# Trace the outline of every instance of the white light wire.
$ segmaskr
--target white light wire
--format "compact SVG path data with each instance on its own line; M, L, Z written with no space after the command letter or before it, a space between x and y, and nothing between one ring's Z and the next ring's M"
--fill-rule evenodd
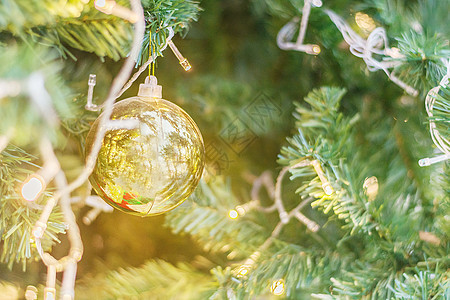
M433 112L433 107L437 96L441 87L446 87L448 84L450 76L450 60L444 61L446 68L446 73L443 77L440 83L437 87L432 88L428 93L425 100L425 106L427 114L429 118L429 127L431 137L433 142L438 149L444 154L436 157L430 158L423 158L418 162L421 167L426 166L443 161L450 160L450 141L441 135L435 123Z
M320 227L317 223L310 219L299 211L315 199L312 197L305 199L295 208L288 212L285 210L281 194L281 189L282 181L285 175L289 171L300 167L313 166L320 180L323 182L329 183L325 176L321 167L317 166L321 164L316 160L310 160L306 159L292 166L287 166L282 169L279 174L274 185L269 171L264 172L258 177L246 174L245 178L252 183L251 197L252 201L236 207L236 212L240 209L250 210L253 209L267 213L277 210L280 220L276 225L268 239L248 258L238 267L232 271L239 277L243 276L242 271L245 270L245 274L252 269L259 258L262 251L266 250L274 241L279 235L282 229L292 218L296 218L300 222L304 224L310 231L314 233L318 231ZM269 196L274 202L273 206L267 207L261 206L258 195L260 190L264 186ZM326 185L322 182L322 188ZM324 190L324 194L329 196Z
M316 55L320 53L320 47L315 44L303 44L306 33L311 6L319 7L322 6L322 2L319 0L305 0L305 2L302 11L302 17L300 23L299 33L296 42L291 42L299 22L299 18L295 16L292 20L282 27L277 35L277 44L280 49L285 50L293 50L310 54Z
M44 160L44 165L49 164L55 166L54 171L57 190L51 198L47 202L38 221L37 221L33 230L33 235L38 252L42 259L45 265L59 272L64 271L64 275L61 292L61 298L66 299L74 299L74 286L77 268L76 265L81 258L83 250L83 246L78 226L77 226L73 212L70 205L70 193L75 189L82 185L86 181L93 170L102 141L107 130L113 108L114 101L129 77L140 50L145 30L145 24L143 14L143 9L139 0L130 0L131 6L131 10L139 17L134 27L134 32L133 41L130 54L112 84L107 98L104 104L104 111L101 117L97 133L90 152L87 157L85 166L83 170L76 180L68 184L64 174L61 170L57 159L50 144L50 149L45 153L41 153ZM69 254L61 259L57 260L49 254L44 252L40 240L44 234L50 214L57 203L60 198L64 218L68 227L68 236L70 244ZM38 93L34 90L35 95L30 95L34 103L38 105L39 109L42 113L43 108L48 108L48 104L49 94L43 91ZM44 87L43 82L37 77L30 81L30 87L39 88ZM53 125L57 120L52 117L49 121ZM53 272L48 273L49 279L52 276Z
M366 64L369 71L372 72L382 69L392 81L402 88L409 94L413 96L418 96L418 91L401 80L388 70L389 69L400 65L401 62L392 60L392 58L400 58L404 56L394 49L388 47L388 41L385 29L380 26L371 32L367 40L363 39L360 35L353 31L346 21L334 12L328 9L324 9L324 12L329 16L331 20L336 26L341 33L344 39L349 45L350 52L357 57L362 58ZM372 54L383 56L381 61L374 58Z

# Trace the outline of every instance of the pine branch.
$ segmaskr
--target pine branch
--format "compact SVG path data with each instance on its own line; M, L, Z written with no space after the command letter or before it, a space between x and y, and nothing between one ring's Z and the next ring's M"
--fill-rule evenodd
M395 147L399 145L392 135L390 121L384 121L385 125L375 124L377 132L383 132L383 139L374 142L367 127L361 128L369 139L367 148L356 142L354 119L346 117L337 111L339 101L343 94L339 89L322 88L309 94L305 100L313 106L311 110L301 107L296 110L297 126L300 132L289 141L291 146L283 148L280 163L294 165L307 158L320 160L326 176L333 186L335 192L330 195L325 194L320 181L313 169L309 166L292 169L292 179L300 177L303 181L296 191L303 198L310 196L318 198L312 205L345 221L346 225L343 229L349 234L362 234L383 247L377 251L391 257L402 264L414 264L423 255L423 251L435 258L446 251L445 242L433 251L426 250L426 244L422 249L418 231L430 229L429 216L435 212L413 181L407 178L408 170L405 166L400 153ZM375 199L369 201L362 188L367 169L372 171L383 184ZM410 254L411 245L416 245L414 255Z
M355 262L350 268L340 274L338 278L331 278L333 285L332 289L334 297L330 299L444 299L450 290L448 275L446 269L448 266L448 258L447 265L437 265L432 271L427 264L421 267L411 267L403 271L396 271L389 262L383 261L368 263Z
M38 4L25 1L8 1L0 11L0 31L10 31L16 36L24 38L32 37L36 41L44 45L58 49L62 56L76 59L67 46L96 54L101 57L108 57L114 60L118 60L128 54L132 33L132 26L127 22L114 16L105 15L95 9L93 1L87 4L80 0L74 0L63 5L56 4L51 1ZM144 38L141 53L136 64L142 64L148 59L149 53L150 31L152 35L152 48L157 55L161 55L160 48L164 46L168 27L172 27L175 33L187 30L190 22L196 21L201 10L197 1L147 0L143 4L148 30ZM118 4L127 6L129 2L121 0ZM13 11L13 15L7 8Z
M149 56L150 43L152 48L151 52L155 55L162 55L160 50L165 44L168 32L167 28L171 26L175 33L182 32L187 33L189 25L192 21L197 21L199 12L201 11L198 1L190 0L143 0L142 3L145 14L147 31L144 38L142 47L137 64L141 65L148 60Z
M36 26L43 25L55 22L61 18L75 18L79 16L85 7L85 1L79 0L74 0L66 1L63 3L50 0L38 1L40 0L3 0L0 9L0 31L9 31L16 35L20 35L25 32L28 28Z
M229 268L222 269L220 266L212 270L213 273L220 285L215 295L224 298L249 299L247 298L264 299L269 295L271 285L276 281L282 280L284 284L284 289L283 294L288 299L309 299L312 292L322 291L327 292L331 284L330 278L339 274L341 270L351 263L353 257L349 256L342 257L337 253L316 249L307 249L297 246L280 242L280 250L263 254L257 264L245 274L237 274Z
M330 278L334 276L353 259L349 256L344 258L338 254L320 250L304 249L290 245L262 261L250 274L245 282L243 287L248 294L260 294L267 293L272 282L279 279L283 279L285 283L287 297L293 299L297 299L309 296L311 292L326 291L331 284Z
M235 195L231 192L230 185L217 177L215 182L208 184L202 181L197 189L196 193L190 198L193 200L192 204L186 203L177 208L177 214L169 214L166 218L166 226L170 226L175 233L185 232L190 234L202 244L205 250L215 252L234 252L233 256L238 255L243 257L250 255L256 248L262 244L267 237L266 229L249 218L242 218L238 220L231 220L228 215L229 210L234 208L238 203Z
M68 55L75 58L66 46L93 53L100 57L108 57L116 61L124 57L128 54L132 32L132 28L130 24L120 19L102 16L98 18L91 18L87 16L76 19L66 19L47 26L40 26L29 29L28 33L37 42L57 48L64 57Z
M133 268L123 269L105 274L101 274L94 278L87 278L78 284L75 294L77 299L92 299L92 295L104 299L122 299L126 298L141 299L208 299L217 285L209 275L197 271L187 264L179 264L176 266L161 260L150 261L138 268Z
M59 117L64 118L70 115L70 93L67 87L62 83L62 79L58 74L62 66L55 61L56 57L55 53L34 45L22 45L14 47L13 46L0 50L0 65L2 65L0 72L0 80L5 80L14 81L19 87L18 95L11 95L1 100L2 102L2 108L0 111L0 117L2 121L0 124L0 132L8 132L8 130L14 130L13 138L11 142L21 146L27 145L35 142L35 137L40 135L44 131L55 139L64 137L57 135L57 127L49 124L37 107L35 103L31 100L31 93L36 93L39 91L31 91L30 75L37 74L42 77L45 82L45 88L50 95L52 108L56 111ZM47 118L49 112L46 111Z
M0 154L0 176L2 179L0 183L0 209L2 213L0 215L0 235L3 242L0 261L7 264L10 269L15 262L22 263L23 270L25 270L27 261L39 258L37 251L33 249L35 246L31 240L32 236L31 232L34 227L35 223L40 217L41 207L48 195L44 197L32 204L28 203L20 197L17 193L26 175L31 173L29 167L37 167L31 163L32 157L19 148L10 146ZM57 234L66 232L62 214L59 210L54 210L50 217L47 229L42 240L42 245L44 250L49 250L55 242L59 242Z
M435 270L420 270L416 268L414 273L411 274L403 273L401 277L395 279L394 285L388 288L393 292L394 299L427 299L434 300L447 298L450 294L450 280L447 273L439 273L437 266Z
M450 53L445 38L431 33L419 33L412 31L405 33L398 40L398 46L402 54L406 55L405 63L393 70L400 75L398 76L407 83L418 88L425 94L439 83L446 72L446 69L442 60L450 58Z
M312 203L312 207L320 207L326 214L332 209L339 218L345 220L351 227L353 232L362 229L368 233L379 224L372 222L372 218L366 207L364 200L354 187L354 179L346 163L346 153L351 153L353 143L350 136L354 135L352 127L358 117L356 116L352 119L344 117L342 113L338 112L340 101L346 91L335 88L323 88L311 92L304 100L312 106L311 111L298 105L294 115L298 120L296 125L299 129L299 133L289 140L291 146L285 147L281 150L280 163L294 165L306 158L318 159L326 167L325 174L330 182L338 183L340 187L333 195L325 195L320 182L310 166L293 169L291 179L298 178L304 178L304 183L295 191L305 197L312 196L319 199Z

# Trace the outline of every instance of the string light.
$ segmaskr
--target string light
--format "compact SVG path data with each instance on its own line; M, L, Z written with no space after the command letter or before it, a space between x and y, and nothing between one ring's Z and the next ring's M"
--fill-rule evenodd
M53 288L46 288L48 287L44 288L44 300L56 300L56 290Z
M56 283L56 267L52 265L49 265L47 269L47 277L46 286L44 290L44 300L55 300L56 298L56 291L55 287Z
M240 217L241 216L245 216L246 213L246 209L242 206L236 206L235 210L236 210Z
M374 200L376 197L377 196L379 187L377 177L373 176L372 176L365 179L363 185L364 192L367 197L369 202Z
M229 211L228 215L230 219L237 219L239 215L238 212L234 209L233 209Z
M246 276L248 275L246 274L248 274L250 270L250 266L244 265L243 265L239 267L238 268L235 273L238 278L242 278Z
M368 33L372 32L376 27L376 25L374 21L370 16L366 14L361 12L357 12L355 15L355 21L358 26L363 30Z
M280 49L285 50L294 50L307 53L307 54L318 55L321 51L319 46L315 44L303 44L305 38L311 6L320 7L322 6L322 2L319 0L305 0L304 5L302 11L302 17L300 23L300 27L298 36L296 42L291 42L299 22L299 18L295 17L289 22L281 28L277 36L277 44Z
M278 296L280 296L284 294L285 292L285 282L283 279L279 279L275 281L274 281L270 287L270 291L273 295Z
M280 221L274 229L270 237L240 266L233 270L233 274L238 278L245 277L254 266L261 255L261 252L267 249L279 235L284 225L289 224L290 219L294 217L307 226L307 228L313 232L317 232L320 227L319 225L305 216L300 211L306 204L310 203L313 199L312 197L306 199L296 207L288 213L284 207L281 195L281 183L283 178L288 171L300 167L304 167L312 164L311 160L305 160L291 167L289 166L283 168L278 175L275 186L273 184L270 174L266 171L261 176L250 180L253 180L252 195L253 200L240 206L237 206L235 210L230 210L231 215L236 218L247 211L254 208L260 211L268 213L275 211L278 211ZM258 199L257 201L259 189L263 186L266 188L270 198L275 201L271 207L261 207ZM321 176L326 179L322 171Z
M37 174L34 174L27 178L27 179L24 183L21 189L21 197L27 201L36 201L45 189L46 186L45 181L42 176L41 176Z
M233 209L228 212L228 216L232 219L236 219L236 218L245 216L245 214L253 209L261 209L261 207L259 205L259 200L253 200L249 202L241 205L236 206L235 209Z
M36 287L31 285L28 285L25 292L25 296L24 294L26 300L35 300L37 299L37 295L38 291Z
M313 53L312 54L316 55L320 54L321 50L321 48L317 45L313 45L312 50Z
M236 268L232 271L235 276L239 278L242 278L247 276L250 271L254 266L258 260L261 255L261 251L257 250L250 255L248 259L246 259L244 263Z
M179 61L180 64L186 72L191 70L191 66L188 60L185 58L183 56L175 45L172 40L168 40L167 43L170 48Z
M324 173L320 164L317 160L314 160L310 162L313 166L322 184L322 189L323 189L325 194L329 196L333 194L334 191L330 183Z
M91 111L98 111L99 109L99 107L93 103L92 98L93 100L93 93L94 87L96 84L96 75L94 74L90 74L89 77L88 84L89 88L88 86L87 104L85 105L85 109Z

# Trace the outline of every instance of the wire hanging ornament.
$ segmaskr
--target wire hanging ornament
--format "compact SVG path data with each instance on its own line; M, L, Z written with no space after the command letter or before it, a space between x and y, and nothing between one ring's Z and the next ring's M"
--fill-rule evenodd
M164 213L174 208L180 204L192 193L201 177L204 164L204 146L200 131L190 116L179 107L169 101L162 99L162 86L157 84L157 80L154 74L157 51L150 31L148 45L149 59L133 76L119 93L116 99L131 85L148 66L149 68L145 83L140 84L138 96L122 100L114 104L113 111L106 125L107 129L93 172L89 178L95 191L105 202L121 211L140 216L149 216ZM173 29L168 27L169 34L164 44L160 46L160 52L169 46L179 61L184 70L189 71L191 66L171 40L174 35ZM89 153L99 126L100 117L93 124L86 138L86 152ZM116 153L112 159L110 153Z
M429 158L424 158L419 160L418 163L421 167L428 166L440 162L445 161L450 159L450 141L441 135L437 127L434 119L433 110L436 98L441 88L444 88L448 86L450 75L450 60L445 61L446 69L446 73L438 86L431 89L428 93L425 100L425 106L429 120L429 128L431 137L433 142L436 146L443 154L435 157Z
M168 46L172 51L185 71L191 71L192 67L188 60L182 55L172 40L174 36L174 32L172 27L166 27L169 33L164 44L159 51L161 54ZM114 100L118 99L123 93L129 89L132 85L147 68L149 68L149 73L151 69L149 66L156 60L156 56L155 54L149 55L149 59L137 70L123 87L117 94ZM90 74L88 84L88 92L87 103L85 109L93 111L97 111L103 109L106 102L101 105L97 105L93 104L93 89L96 83L96 74Z

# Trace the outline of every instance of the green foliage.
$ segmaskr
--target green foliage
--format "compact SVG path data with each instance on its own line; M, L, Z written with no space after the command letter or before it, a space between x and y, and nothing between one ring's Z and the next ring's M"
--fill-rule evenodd
M333 88L323 88L311 92L304 100L311 106L310 110L298 104L294 114L297 120L296 125L300 132L289 140L290 146L282 148L280 162L291 166L305 159L316 159L321 162L326 176L336 191L331 195L325 195L319 179L311 166L293 169L291 179L300 178L304 181L296 191L303 199L311 195L317 199L312 205L345 221L347 225L342 228L347 234L356 235L365 245L357 260L333 279L333 293L351 296L354 300L370 294L371 299L386 299L390 297L390 291L386 288L398 278L399 267L410 265L415 266L426 255L440 260L448 250L445 237L439 247L431 247L419 241L418 230L432 230L425 220L430 213L441 219L443 211L432 207L417 187L422 183L405 180L407 170L402 160L413 154L403 149L409 143L406 127L404 130L399 124L393 131L395 135L391 136L390 121L381 121L370 126L360 127L357 117L348 118L337 109L345 91ZM377 167L371 169L372 174L376 174L381 185L375 200L369 201L362 188L368 165L375 166L385 161L389 163L389 167L378 170ZM440 195L439 188L434 187L434 196ZM443 206L448 201L440 196L436 199L441 199ZM371 128L376 128L377 135L372 136ZM358 153L354 153L355 147L360 149ZM366 163L362 167L363 156ZM365 140L370 144L360 143ZM358 133L359 128L364 131Z
M77 299L92 299L92 295L104 299L204 299L208 299L212 292L216 288L216 284L209 275L197 271L187 264L180 263L176 266L161 260L147 262L142 267L124 269L107 273L106 276L102 274L96 278L90 278L79 284L75 292Z
M394 293L392 299L428 299L432 300L443 299L447 299L450 295L450 280L448 277L449 273L439 273L438 267L434 271L428 270L420 270L416 268L414 273L410 274L403 273L401 277L395 280L395 286L389 287Z
M0 72L0 78L5 80L16 81L20 86L19 94L0 99L2 106L0 113L0 117L2 121L0 124L0 132L7 132L10 130L14 130L12 142L20 146L23 146L36 141L36 136L40 136L41 132L46 132L54 139L58 137L56 128L52 125L48 123L37 107L31 99L31 95L42 91L31 90L30 79L30 75L35 74L42 75L45 82L45 87L51 98L51 103L60 117L67 117L70 112L70 106L68 102L70 98L70 93L68 89L64 84L58 73L61 69L61 65L55 60L56 56L54 52L41 47L33 47L36 45L23 45L19 46L14 46L3 49L0 53L0 65L2 65Z
M160 49L165 45L165 41L169 32L167 27L172 27L174 33L183 32L187 33L190 22L197 21L198 15L201 10L198 1L190 0L143 0L142 3L145 14L147 32L145 34L140 54L137 63L139 65L147 61L149 56L150 41L151 43L151 53L155 53L157 56L161 54Z
M429 0L422 0L412 3L406 0L367 0L361 7L362 9L375 8L375 12L374 17L382 23L387 26L391 35L396 36L408 31L413 27L418 32L423 32L431 35L436 34L448 36L449 30L448 26L442 26L442 24L448 24L450 20L448 15L449 5L449 1Z
M73 0L65 3L50 1L7 1L0 9L0 30L11 31L14 37L20 40L32 40L48 47L56 48L63 57L69 56L76 60L69 47L89 52L93 52L100 57L108 57L117 60L127 55L132 31L131 25L119 18L103 14L94 8L94 0L87 4L80 0ZM120 5L128 2L119 1Z
M299 131L294 137L287 140L292 145L281 149L280 163L292 166L305 159L317 159L323 166L327 166L325 173L330 182L342 186L332 195L325 195L318 177L311 166L307 166L291 170L292 178L302 178L305 182L295 191L305 198L312 196L319 199L312 203L312 207L320 207L326 214L332 209L338 217L345 220L355 230L361 227L370 232L376 225L372 222L364 201L359 195L355 195L356 191L352 185L354 178L350 178L351 174L346 163L347 158L346 154L350 152L353 143L351 138L354 134L353 126L358 117L348 118L338 111L340 102L346 90L335 88L321 88L308 94L305 101L311 105L311 110L297 104L295 116L297 120L296 125Z
M94 53L101 58L108 57L116 61L124 57L128 54L132 29L131 25L120 19L116 18L106 17L99 12L92 17L89 15L83 16L78 19L69 20L71 22L60 21L50 25L32 28L27 32L34 40L42 44L54 47L60 51L61 54L65 59L67 55L76 60L75 56L71 52L68 47L70 47L84 51Z
M333 195L325 195L321 182L312 165L291 170L291 181L283 183L283 199L289 208L312 196L316 200L302 212L321 225L318 233L311 233L295 220L287 224L244 277L237 277L234 269L267 240L279 220L278 215L252 211L234 221L227 214L249 196L249 185L242 183L241 171L259 173L270 165L273 158L263 156L269 146L279 150L280 144L264 137L259 148L248 150L251 160L231 166L232 182L208 175L191 199L166 216L165 224L176 233L189 235L214 257L212 276L197 270L189 264L174 265L163 261L150 261L141 267L84 277L77 287L76 298L199 299L270 299L269 287L274 280L285 279L287 298L294 299L371 299L445 299L450 297L448 279L450 175L448 162L420 169L417 159L434 155L422 98L399 97L401 92L381 71L370 75L363 61L352 56L338 31L320 8L312 8L306 41L321 44L322 53L317 56L278 50L275 43L276 33L287 19L300 15L304 0L253 0L249 2L205 0L203 5L209 9L201 20L203 28L192 29L194 44L182 51L200 62L194 73L177 77L170 69L165 76L180 86L176 100L191 113L208 135L218 136L224 126L241 116L261 90L278 95L271 101L284 108L285 98L300 99L313 87L336 84L347 89L325 87L315 89L296 105L293 135L282 149L279 163L292 166L305 159L318 160L334 190ZM84 162L78 147L96 114L83 110L87 75L97 71L96 97L101 98L97 91L110 85L115 67L99 70L91 58L96 56L118 60L128 54L133 27L125 20L96 11L91 0L87 5L80 0L58 1L3 0L0 8L0 79L16 80L25 87L30 74L40 71L61 121L61 127L50 127L32 105L24 88L19 95L0 99L0 135L13 128L13 142L33 152L36 138L48 133L63 152L58 154L67 176L75 178ZM364 3L343 1L325 3L355 26L353 12L363 10L374 18L378 26L386 27L391 46L397 46L405 57L395 73L408 84L413 85L424 95L441 80L445 72L443 59L448 59L448 1L369 0ZM26 203L18 196L18 188L30 170L36 168L33 158L20 149L10 147L0 154L0 225L2 261L10 266L37 258L29 235L49 192L36 203ZM147 29L138 64L147 60L151 47L159 56L170 26L177 33L185 33L189 24L197 20L200 9L197 1L165 0L143 0ZM449 88L442 88L435 102L433 119L442 135L449 139ZM64 229L60 212L54 210L45 236L44 247L48 250ZM280 116L282 124L272 123L266 131L258 129L256 122L246 124L253 133L273 133L292 125L291 119ZM373 199L363 189L365 177L378 177L379 190ZM432 243L420 236L420 231L434 238ZM141 241L127 232L127 241ZM85 250L101 258L91 246ZM68 86L77 91L77 95L70 95ZM119 5L128 6L128 1L120 0ZM82 51L96 54L87 57Z
M201 181L195 193L191 198L194 202L186 202L178 208L176 214L167 215L166 220L166 226L169 226L176 233L184 232L193 236L207 251L216 252L234 252L233 257L237 255L242 258L256 250L264 241L268 237L265 228L250 217L241 218L237 220L230 219L227 213L237 205L238 205L237 198L232 192L229 182L224 182L222 178L216 177L214 181L207 184L203 181Z
M76 60L71 48L94 53L101 58L108 57L116 61L128 54L132 33L132 28L131 24L120 18L111 15L107 15L95 9L93 0L86 4L80 0L72 0L64 3L51 1L11 1L7 0L0 8L0 32L9 31L16 37L20 39L31 39L46 46L56 48L63 57L69 56ZM167 28L172 27L175 33L182 31L186 32L190 22L197 20L198 14L201 9L197 1L187 1L147 0L142 2L147 25L147 30L137 64L141 64L149 58L149 32L152 32L152 47L157 54L161 56L160 49L164 44L168 33ZM120 0L119 5L128 6L128 1Z
M39 257L32 240L32 236L31 232L39 216L48 195L43 196L33 203L28 203L18 194L22 183L26 176L31 173L30 168L36 168L37 166L31 163L32 157L19 148L10 146L0 154L0 209L2 213L0 215L0 235L2 243L0 262L6 263L11 269L14 263L21 263L24 272L26 268L26 263ZM62 214L59 209L55 209L52 213L50 217L47 229L41 241L44 251L48 251L54 243L59 241L56 235L65 232L65 226L63 222Z
M336 253L327 252L319 249L304 249L300 247L291 245L284 245L284 249L278 251L267 257L262 257L261 262L256 265L255 269L250 271L248 276L240 279L241 284L234 283L227 283L233 285L237 294L242 292L246 295L261 295L268 294L271 285L274 281L282 279L285 283L285 293L287 299L299 299L307 297L314 292L327 290L331 283L330 279L349 263L353 259L349 256L345 258Z
M211 132L218 132L233 121L242 109L244 105L252 101L254 96L254 91L246 84L230 79L226 80L217 76L190 78L178 84L178 93L177 102L182 106L197 112L204 117L199 120L205 124L200 124L200 127L207 127L214 126ZM222 104L227 102L227 106Z
M398 40L398 46L402 54L406 56L405 60L407 64L403 64L396 68L396 71L399 72L400 78L404 79L407 83L419 88L423 93L427 93L429 89L433 88L439 83L446 72L446 68L442 60L448 58L450 54L445 38L441 36L428 34L423 34L412 31L405 33Z
M41 25L44 25L56 22L62 18L75 18L79 16L84 7L84 1L80 0L61 1L57 2L50 0L41 1L37 0L3 0L0 9L0 32L6 30L18 35L28 28Z

